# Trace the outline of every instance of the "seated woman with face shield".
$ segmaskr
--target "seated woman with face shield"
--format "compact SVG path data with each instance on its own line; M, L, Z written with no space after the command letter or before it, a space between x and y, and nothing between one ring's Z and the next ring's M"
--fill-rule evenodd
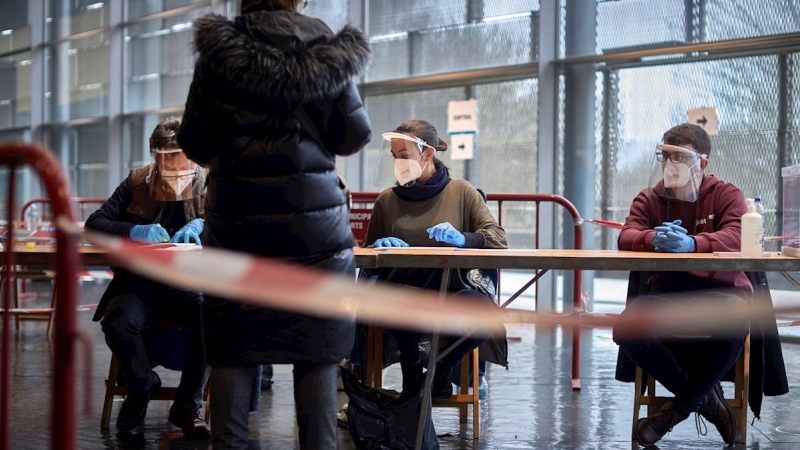
M116 425L121 432L131 431L143 422L149 401L162 385L159 377L152 369L142 338L142 331L161 321L175 322L191 331L191 339L184 358L182 375L169 416L169 421L181 428L186 439L210 439L210 428L199 416L203 391L209 374L204 358L200 325L202 294L198 291L180 289L140 277L122 269L114 268L114 277L100 301L93 320L101 322L107 344L118 360L130 392L121 406ZM153 162L146 166L133 169L102 207L88 218L85 228L126 237L145 244L158 244L168 242L201 243L205 197L205 170L186 158L176 141L176 133L181 120L171 116L157 125L150 138L150 152Z
M374 205L364 246L379 247L446 247L507 249L505 232L493 217L480 193L465 180L451 178L448 169L434 154L438 151L447 151L447 146L430 123L420 120L411 120L403 123L393 132L382 134L385 141L379 165L393 164L397 184L381 193ZM432 396L435 401L445 401L452 396L451 376L453 367L468 353L485 341L486 337L472 336L441 359L436 368ZM443 273L441 269L388 268L377 271L377 280L418 288L439 290ZM391 330L400 351L404 388L423 372L419 349L420 335L411 331ZM475 289L462 271L452 271L448 291L470 300L492 302L491 298ZM445 341L455 342L459 337L451 337Z

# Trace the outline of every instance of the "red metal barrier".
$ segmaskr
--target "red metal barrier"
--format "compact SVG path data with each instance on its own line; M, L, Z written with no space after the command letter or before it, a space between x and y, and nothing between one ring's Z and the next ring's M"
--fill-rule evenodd
M573 220L574 249L582 249L582 230L581 226L583 222L578 211L570 201L563 197L551 194L487 193L487 201L498 203L498 222L502 227L503 221L503 205L507 202L535 202L535 248L539 248L540 203L544 202L555 203L561 206L571 215ZM572 355L572 386L575 390L580 388L579 376L580 372L580 326L574 326L573 330ZM573 285L573 308L576 313L584 312L581 297L581 271L575 270ZM354 204L367 204L374 203L380 192L352 192L352 200ZM536 289L536 309L539 310L538 299L538 283Z
M57 263L56 278L58 318L55 323L51 421L52 435L51 448L74 450L76 435L75 386L76 375L75 342L84 339L77 328L77 269L79 265L76 237L67 233L59 227L56 232L57 242ZM55 217L75 221L69 198L69 185L58 161L52 153L37 145L20 143L0 144L0 164L10 168L7 220L10 225L13 221L16 170L19 166L30 165L36 171L50 198ZM10 327L10 283L5 283L3 298L4 305L2 347L2 396L0 402L0 449L8 450L8 407L10 379L9 363ZM9 281L14 260L13 245L5 245L5 276Z

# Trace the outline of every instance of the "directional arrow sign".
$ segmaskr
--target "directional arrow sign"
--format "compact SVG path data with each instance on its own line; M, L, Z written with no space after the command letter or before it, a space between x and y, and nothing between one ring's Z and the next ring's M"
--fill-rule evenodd
M698 125L704 128L705 131L710 135L714 135L718 134L719 121L718 119L716 107L711 107L709 108L692 108L688 110L688 123Z
M474 138L475 134L473 133L459 133L450 135L452 153L451 160L455 160L472 159L473 157Z

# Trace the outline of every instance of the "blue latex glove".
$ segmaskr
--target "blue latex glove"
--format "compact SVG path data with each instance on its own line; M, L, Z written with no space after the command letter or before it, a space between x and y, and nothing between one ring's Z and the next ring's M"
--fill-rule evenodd
M688 231L684 228L679 225L683 222L679 219L672 222L665 222L660 226L654 228L657 232L666 233L671 231L684 234L688 234Z
M427 229L430 239L434 239L438 242L444 242L459 247L463 247L466 243L466 237L461 232L456 229L448 222L444 222Z
M409 245L401 239L393 237L384 237L386 238L381 238L375 241L372 245L373 248L384 247L409 247Z
M170 237L168 232L158 224L152 224L148 225L135 225L131 230L129 234L130 239L139 242L147 244L154 244L168 242Z
M179 230L169 241L173 243L190 243L190 239L193 239L197 245L202 245L199 237L204 228L204 223L203 219L198 218L192 220Z

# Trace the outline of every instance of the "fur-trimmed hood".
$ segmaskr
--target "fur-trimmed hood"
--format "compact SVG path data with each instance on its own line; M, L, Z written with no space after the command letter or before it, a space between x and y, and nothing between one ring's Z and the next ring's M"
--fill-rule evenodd
M247 95L260 95L268 99L280 98L292 102L302 103L330 99L341 93L352 78L363 74L370 60L371 49L363 32L348 25L335 35L321 20L286 11L260 11L239 16L232 20L211 13L195 21L195 50L199 53L198 66L204 72L225 83L228 87Z

